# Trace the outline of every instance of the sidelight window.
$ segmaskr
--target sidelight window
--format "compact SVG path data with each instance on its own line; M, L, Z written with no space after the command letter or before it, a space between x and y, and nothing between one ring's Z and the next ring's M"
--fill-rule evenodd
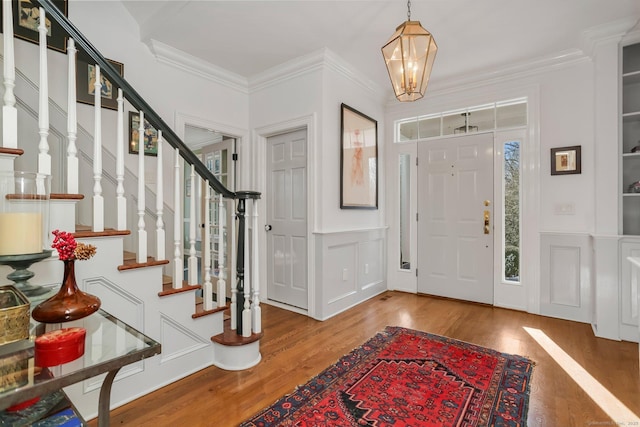
M504 143L503 148L504 155L503 160L504 165L503 176L503 195L504 221L503 228L504 232L503 259L503 279L508 282L520 282L520 221L520 141L509 141Z

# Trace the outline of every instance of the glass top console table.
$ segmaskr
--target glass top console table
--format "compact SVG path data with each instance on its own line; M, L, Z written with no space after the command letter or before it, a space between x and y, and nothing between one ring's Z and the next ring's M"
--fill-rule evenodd
M55 329L67 327L82 327L86 329L85 348L84 355L71 362L47 368L36 367L34 361L34 343L35 337L45 332L45 324L38 324L31 339L0 346L0 410L30 399L50 393L100 374L107 373L100 390L98 409L98 426L109 426L110 396L112 383L121 367L161 353L161 345L103 310L99 311L85 318L68 324L59 324Z

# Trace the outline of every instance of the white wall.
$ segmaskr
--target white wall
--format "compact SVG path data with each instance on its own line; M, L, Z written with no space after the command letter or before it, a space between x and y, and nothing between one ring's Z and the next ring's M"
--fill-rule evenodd
M308 199L309 315L323 320L385 289L386 283L384 271L386 252L386 233L378 231L384 228L384 184L385 178L383 157L384 149L384 119L383 102L375 93L362 85L343 62L329 51L321 51L305 59L314 64L305 72L282 79L274 77L287 66L267 72L271 75L271 83L262 84L252 90L250 100L250 127L256 130L254 141L254 182L257 190L264 193L266 188L266 137L304 125L308 127ZM378 121L379 153L378 174L378 210L340 210L340 103L345 103ZM352 249L354 264L347 267L337 265L332 252L327 248L328 242L335 246L345 245ZM333 276L321 272L342 272L345 267L351 280L332 280ZM266 268L260 267L263 277L262 283L266 283ZM372 244L381 250L369 250ZM264 203L261 218L265 218ZM347 68L333 66L339 63Z
M124 64L124 77L169 126L174 126L176 112L203 118L212 118L231 127L242 129L248 129L248 94L202 77L159 62L145 44L140 41L137 24L119 1L90 1L70 0L68 6L69 18L76 26L105 57ZM67 55L48 49L50 98L65 110L67 106ZM16 66L34 82L38 82L38 58L36 45L16 39ZM116 129L115 125L116 111L102 109L102 140L105 148L115 154ZM94 111L92 106L77 104L79 124L93 134L94 127ZM154 184L157 159L147 155L145 168L147 184ZM172 180L164 180L165 203L172 205L173 184ZM126 149L125 154L125 166L132 171L137 171L137 156L129 155ZM172 158L165 149L165 170L171 170ZM128 127L128 112L125 118L125 127ZM125 109L133 111L132 107L127 103Z
M521 260L526 260L522 267L522 284L526 291L516 293L518 301L509 301L501 296L494 298L510 307L525 307L530 312L539 313L541 281L546 279L540 277L540 231L589 234L593 231L595 194L594 189L595 172L593 165L594 129L593 63L583 55L562 63L551 62L537 69L525 67L519 72L505 73L499 77L488 76L463 84L429 88L424 99L411 104L390 103L386 113L388 146L386 160L389 168L395 170L399 152L414 152L410 144L391 144L394 120L521 97L528 97L529 112L528 147L523 147L523 171L522 208L523 244ZM571 145L582 145L582 173L578 175L550 176L550 148ZM418 286L414 275L398 270L399 250L396 240L389 249L389 282L391 287L398 283L397 289L413 291ZM388 205L389 214L397 204L397 172L387 178ZM570 215L558 213L558 205L570 205L574 211ZM395 216L389 223L389 234L395 236L398 230ZM414 253L412 260L412 268L417 259Z

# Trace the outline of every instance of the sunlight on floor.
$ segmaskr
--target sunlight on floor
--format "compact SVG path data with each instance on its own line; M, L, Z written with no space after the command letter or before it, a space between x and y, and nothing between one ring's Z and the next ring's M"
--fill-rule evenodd
M625 426L630 425L636 425L640 418L629 409L564 351L541 330L533 328L523 327L526 332L548 353L591 398L616 424Z

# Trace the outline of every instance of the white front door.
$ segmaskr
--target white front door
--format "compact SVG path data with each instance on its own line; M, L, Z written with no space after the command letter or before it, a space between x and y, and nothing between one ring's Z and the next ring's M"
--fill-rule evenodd
M493 133L485 133L446 138L418 144L418 292L428 294L478 302L492 304L493 296Z
M303 129L267 138L267 212L266 216L267 232L267 287L268 299L304 309L308 307L307 266L307 174L306 168L307 158L307 130Z

